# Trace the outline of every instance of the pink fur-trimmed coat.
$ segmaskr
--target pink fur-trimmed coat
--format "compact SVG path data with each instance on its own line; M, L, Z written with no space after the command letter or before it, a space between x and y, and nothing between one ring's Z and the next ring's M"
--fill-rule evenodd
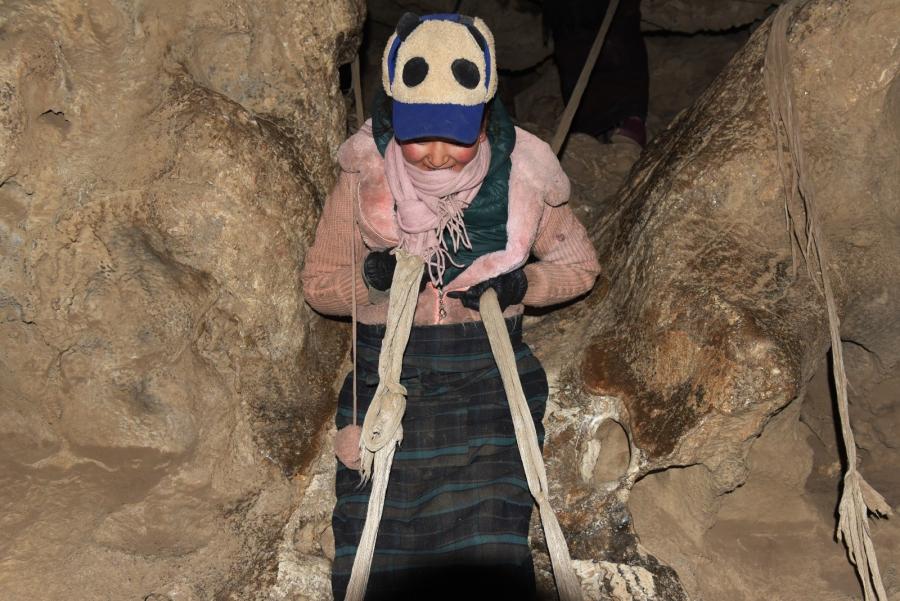
M446 286L443 292L462 289L522 266L532 253L538 260L525 266L528 288L523 305L546 306L566 301L588 291L600 270L594 249L583 227L566 204L570 190L569 181L549 146L533 135L516 126L516 142L511 157L512 166L509 185L508 241L506 249L482 255ZM370 298L361 276L361 264L368 252L396 247L399 239L394 203L384 173L384 160L378 151L368 123L342 145L339 152L340 179L328 198L317 229L315 240L307 255L302 275L306 301L316 310L330 315L350 315L352 287L356 286L358 318L361 323L385 323L388 304ZM445 316L440 318L440 293L429 283L419 296L414 323L420 325L480 320L479 314L462 306L459 300L443 297ZM508 307L503 314L507 317L522 313L522 304ZM355 269L353 263L353 249L356 255Z

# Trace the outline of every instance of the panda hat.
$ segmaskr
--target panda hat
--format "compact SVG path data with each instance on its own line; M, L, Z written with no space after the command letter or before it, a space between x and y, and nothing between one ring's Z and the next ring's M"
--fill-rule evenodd
M420 17L407 12L399 21L395 32L387 42L382 63L382 81L386 94L393 99L393 125L395 137L400 141L427 138L441 138L464 144L474 143L479 136L485 104L496 94L497 82L493 35L481 19L457 14L434 14Z

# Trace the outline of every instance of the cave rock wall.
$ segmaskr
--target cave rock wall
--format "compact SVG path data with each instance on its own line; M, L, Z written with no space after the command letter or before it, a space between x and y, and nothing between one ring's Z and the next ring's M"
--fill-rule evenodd
M315 454L320 433L332 410L332 384L345 347L341 327L314 314L304 302L298 276L323 200L335 177L333 155L345 132L344 101L337 84L337 67L354 54L364 13L363 2L144 2L89 0L85 2L17 2L0 5L0 401L0 510L4 514L0 572L0 598L80 599L172 599L253 598L275 580L277 539L296 501L293 476L304 471Z

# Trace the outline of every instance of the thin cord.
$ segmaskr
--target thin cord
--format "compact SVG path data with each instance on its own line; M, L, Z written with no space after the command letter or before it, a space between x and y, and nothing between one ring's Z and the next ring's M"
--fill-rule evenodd
M352 332L351 349L352 359L353 413L352 422L353 426L357 426L357 319L357 307L356 284L357 265L355 244L356 240L357 228L355 213L355 208L351 204L351 261L352 265L351 282L351 328Z
M358 229L355 214L355 205L351 205L351 211L352 218L351 223L351 247L352 267L351 282L352 290L351 294L352 306L351 310L352 348L353 411L353 427L358 424L357 414L357 316L356 279L357 271L355 241ZM360 62L359 54L357 54L351 66L351 74L357 120L357 129L361 128L365 120L361 85ZM357 189L357 204L359 195Z

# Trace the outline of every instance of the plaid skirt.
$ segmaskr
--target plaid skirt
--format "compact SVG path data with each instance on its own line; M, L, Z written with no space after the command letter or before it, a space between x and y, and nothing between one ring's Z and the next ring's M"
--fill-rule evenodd
M404 358L401 381L408 391L406 412L403 418L404 439L394 456L365 601L408 599L484 599L513 598L521 601L535 598L533 565L527 539L533 504L522 465L505 391L482 322L413 327ZM365 519L372 483L359 489L359 473L337 462L336 501L332 519L336 549L331 578L335 601L343 601ZM521 317L506 319L524 391L541 445L544 434L542 422L548 390L545 372L522 338ZM358 420L361 425L378 383L377 366L384 326L359 325L357 341ZM338 429L352 423L352 375L348 375L340 393L336 421Z

